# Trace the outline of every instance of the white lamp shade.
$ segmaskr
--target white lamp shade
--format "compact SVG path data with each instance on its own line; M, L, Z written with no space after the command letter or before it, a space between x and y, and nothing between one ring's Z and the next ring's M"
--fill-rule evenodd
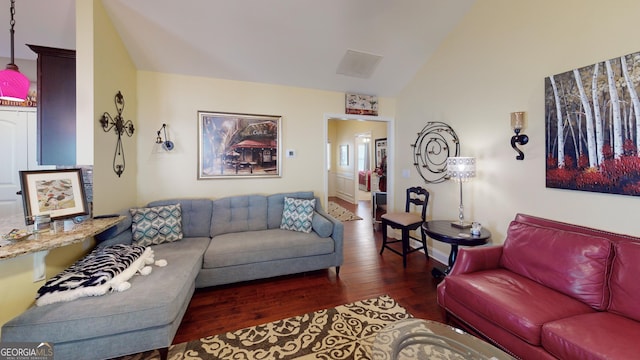
M448 177L456 181L467 181L476 176L476 162L474 157L448 157L447 160L447 173Z

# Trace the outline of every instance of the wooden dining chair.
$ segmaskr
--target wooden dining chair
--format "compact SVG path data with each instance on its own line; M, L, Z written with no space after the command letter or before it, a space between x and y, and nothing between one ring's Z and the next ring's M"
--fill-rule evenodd
M411 187L406 190L406 201L405 212L389 212L381 216L382 228L382 237L383 241L380 256L386 248L395 253L403 257L403 265L406 269L406 258L408 254L420 250L424 250L427 261L429 260L426 242L426 237L424 232L420 231L421 237L417 238L411 235L411 232L420 228L425 220L426 216L426 211L429 198L429 192L425 189L421 187ZM396 239L388 240L387 233L387 227L401 230L401 239ZM411 248L410 243L411 238L422 242L422 246L415 248ZM388 244L402 242L402 251L399 251ZM412 203L414 210L420 209L420 213L412 212Z

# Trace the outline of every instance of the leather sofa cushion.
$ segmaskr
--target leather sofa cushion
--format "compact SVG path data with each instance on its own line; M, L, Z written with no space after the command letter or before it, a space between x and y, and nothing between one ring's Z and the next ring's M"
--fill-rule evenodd
M597 312L595 313L575 316L562 319L545 324L542 330L542 346L549 352L560 359L579 359L584 360L599 359L638 359L638 342L640 338L640 323L624 317L607 312Z
M640 243L630 242L620 242L615 245L616 253L612 267L612 272L610 280L611 298L609 307L609 311L640 321L640 305L638 302L640 298L640 282L638 278L640 275Z
M579 233L531 225L512 221L509 227L500 264L503 267L548 287L586 303L598 310L605 310L609 301L609 291L607 285L607 270L612 257L613 249L611 242L607 238L585 235Z
M540 336L542 325L550 321L569 316L595 312L588 305L505 269L497 269L446 277L446 295L485 319L507 330L532 345L540 345Z

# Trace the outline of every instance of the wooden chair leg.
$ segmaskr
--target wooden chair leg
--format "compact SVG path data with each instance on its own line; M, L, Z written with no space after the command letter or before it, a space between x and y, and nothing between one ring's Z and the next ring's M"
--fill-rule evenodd
M406 268L407 262L407 255L409 252L409 231L407 228L403 228L402 231L402 251L403 263L403 267Z
M382 255L387 243L387 225L385 221L383 220L381 221L382 231L382 246L380 251L380 255Z

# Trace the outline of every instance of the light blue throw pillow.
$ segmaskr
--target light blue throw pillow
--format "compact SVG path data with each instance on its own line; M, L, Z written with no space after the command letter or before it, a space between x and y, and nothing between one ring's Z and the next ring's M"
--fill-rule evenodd
M182 225L182 213L180 203L173 205L168 205L153 207L129 209L132 216L132 237L134 242L145 246L176 241L183 238Z
M310 233L312 229L312 222L315 206L316 199L301 199L285 197L284 202L284 209L282 215L282 219L280 227L281 229L297 231L306 233Z

